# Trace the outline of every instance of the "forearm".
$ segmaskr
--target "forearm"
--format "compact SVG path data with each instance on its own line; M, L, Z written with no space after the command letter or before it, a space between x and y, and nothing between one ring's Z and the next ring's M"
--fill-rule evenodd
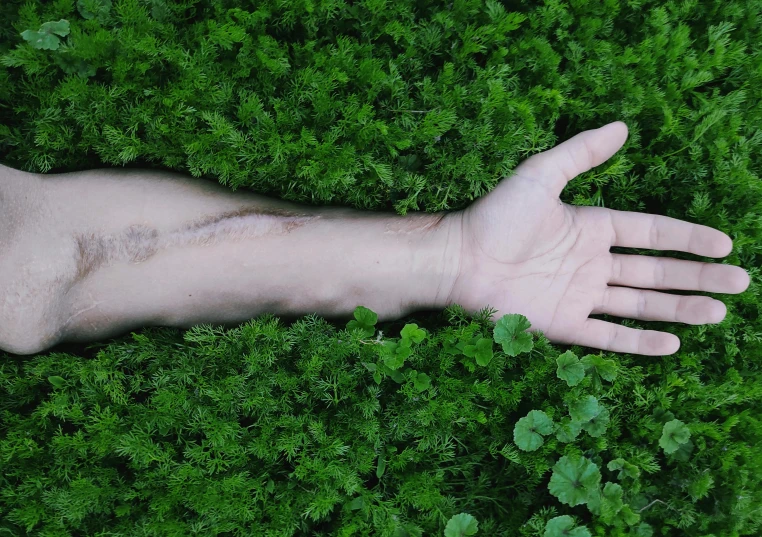
M129 328L147 324L185 327L200 323L237 323L269 311L277 315L299 316L313 312L328 318L349 317L356 306L365 305L378 313L381 320L393 319L420 309L438 309L446 303L457 269L455 265L460 246L451 213L397 215L330 207L308 207L245 192L233 192L207 181L154 172L101 171L51 176L45 179L51 210L68 229L75 247L76 264L62 334L65 339L86 340L109 336Z

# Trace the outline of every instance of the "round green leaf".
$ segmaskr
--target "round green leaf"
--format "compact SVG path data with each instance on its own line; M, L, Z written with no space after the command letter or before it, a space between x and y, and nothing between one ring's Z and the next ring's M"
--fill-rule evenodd
M659 445L664 449L665 453L670 454L678 450L681 444L687 443L690 436L690 431L686 425L680 420L674 419L664 424L662 435L659 441Z
M597 374L602 378L610 382L614 381L617 375L617 367L614 360L606 359L597 355L587 355L582 358L581 362L585 369L594 369Z
M465 513L461 513L451 517L446 526L444 531L445 537L460 537L473 535L477 533L478 529L478 522L472 515Z
M582 428L591 436L596 438L601 436L606 432L607 426L610 420L610 414L608 409L599 405L600 409L599 413L586 423L582 424Z
M587 502L589 494L597 490L601 477L598 467L588 459L579 455L564 456L554 465L552 475L548 487L549 491L563 503L572 506L583 504Z
M517 422L514 428L514 441L519 448L525 451L534 451L543 445L544 440L542 435L547 435L553 433L553 422L545 413L539 410L532 410L524 417Z
M531 327L531 325L525 316L518 314L506 314L498 320L493 331L494 341L502 345L503 351L509 356L514 357L521 353L530 351L533 347L532 335L524 331Z
M582 423L588 422L600 412L597 398L589 395L573 401L569 404L569 412L572 420Z
M573 442L578 436L581 430L581 425L577 422L571 420L566 417L558 426L556 433L556 437L558 441L565 443Z
M563 515L549 520L546 524L544 537L591 537L590 533L585 526L577 527L572 517L567 515Z

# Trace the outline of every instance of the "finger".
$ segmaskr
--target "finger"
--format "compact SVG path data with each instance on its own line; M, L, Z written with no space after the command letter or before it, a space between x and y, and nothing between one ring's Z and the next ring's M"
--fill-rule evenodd
M650 257L639 255L612 254L612 274L608 285L653 289L692 290L706 292L738 294L746 290L750 283L749 273L737 266L698 262L668 258Z
M715 323L721 322L725 317L727 310L723 302L705 296L683 296L625 287L608 287L605 292L602 303L595 307L592 314L606 314L621 317L649 321L679 322L693 325Z
M608 210L614 232L612 246L661 250L670 250L687 252L699 255L718 258L727 256L732 251L732 241L728 235L714 228L688 222L665 216L624 211Z
M680 341L677 336L664 332L634 329L595 319L587 319L581 331L575 339L574 344L620 353L627 353L651 356L661 356L675 353L680 348Z
M577 176L605 162L619 150L627 139L628 131L626 124L620 121L616 121L595 129L584 131L548 150L530 157L524 161L516 168L515 173L525 176L542 183L552 191L555 196L559 195L568 182Z

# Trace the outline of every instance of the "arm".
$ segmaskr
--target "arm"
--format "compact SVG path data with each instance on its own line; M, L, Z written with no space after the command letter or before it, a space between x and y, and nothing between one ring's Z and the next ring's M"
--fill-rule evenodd
M239 323L268 311L276 315L298 316L313 312L326 317L350 317L355 307L363 304L377 312L381 320L395 319L415 310L444 307L457 271L455 253L459 249L451 215L418 213L405 216L332 207L307 207L246 192L232 192L220 185L175 174L154 171L94 170L85 172L41 176L44 210L52 226L33 240L42 252L52 233L61 247L60 287L55 294L47 346L63 340L85 341L110 337L144 325L164 325L187 327L201 323Z

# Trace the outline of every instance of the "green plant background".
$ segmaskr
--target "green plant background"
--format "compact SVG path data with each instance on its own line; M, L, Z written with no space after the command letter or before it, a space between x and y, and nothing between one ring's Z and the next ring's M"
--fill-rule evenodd
M485 366L485 341L494 335L486 310L470 317L457 306L382 325L330 323L314 315L295 320L262 316L231 330L206 326L185 331L156 328L85 348L64 346L31 358L4 355L0 363L0 534L53 536L96 535L466 535L478 520L478 535L759 535L762 530L762 327L760 279L762 184L759 179L762 111L762 0L444 1L59 0L43 2L4 0L0 4L0 160L19 169L48 173L114 166L170 169L297 202L403 213L459 209L488 192L523 159L577 133L618 119L627 122L631 136L616 157L572 182L561 197L567 202L658 213L719 228L734 238L734 250L723 262L748 268L753 282L743 295L723 297L729 312L722 324L701 327L622 321L632 327L656 326L679 335L683 345L675 356L652 358L570 349L577 358L592 354L614 362L618 374L612 382L589 375L572 387L558 372L558 359L566 350L535 335L532 350L512 356L498 346ZM592 424L569 442L549 433L534 451L519 448L513 430L533 410L542 411L558 425L592 396L610 413L603 434ZM556 464L584 459L601 473L601 497L572 506L553 493ZM427 336L419 342L405 337L406 324L415 322Z

